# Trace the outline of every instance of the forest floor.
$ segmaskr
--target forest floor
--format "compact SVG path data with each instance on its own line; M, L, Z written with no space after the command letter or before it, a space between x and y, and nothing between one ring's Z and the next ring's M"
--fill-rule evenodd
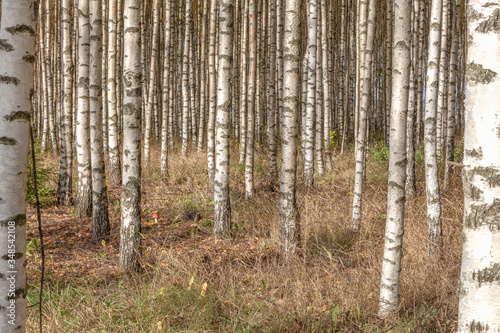
M248 200L244 196L244 165L237 163L238 150L231 151L231 194L233 238L223 240L212 237L213 196L207 188L206 155L191 154L185 158L176 153L170 155L169 177L161 177L158 166L143 171L142 194L142 241L143 247L142 272L133 275L121 273L118 267L120 217L119 186L108 186L111 240L97 244L93 242L91 220L75 218L72 208L53 206L57 177L57 159L49 154L40 156L40 173L45 176L42 188L45 206L42 210L46 263L46 274L43 297L43 327L45 332L356 332L455 332L458 307L458 280L461 257L463 204L460 170L454 170L450 188L442 191L444 249L442 258L432 264L427 256L425 188L422 157L417 155L417 196L407 202L400 291L401 305L397 316L389 320L378 319L377 313L386 213L387 179L387 149L379 145L370 148L363 198L363 220L358 234L349 232L354 180L354 155L350 152L334 155L333 169L308 190L299 180L298 193L302 238L302 252L287 266L281 262L280 251L279 190L270 188L266 154L256 154L255 169L256 197ZM38 331L38 299L41 265L36 213L33 206L28 206L28 332ZM155 150L150 165L159 165L159 152ZM157 224L152 217L153 213L159 213ZM298 180L302 169L299 165Z

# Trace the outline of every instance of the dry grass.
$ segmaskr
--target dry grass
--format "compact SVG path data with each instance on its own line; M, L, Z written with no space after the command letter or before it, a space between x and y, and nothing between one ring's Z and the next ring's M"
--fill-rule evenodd
M384 236L387 188L387 162L370 158L363 198L363 220L360 232L355 235L349 231L354 173L354 157L348 152L334 158L334 170L309 189L299 183L298 194L303 237L301 254L286 267L280 260L280 238L277 191L267 185L269 180L266 156L256 155L256 198L244 200L244 167L237 163L237 150L233 148L231 168L231 195L234 237L230 240L215 240L210 233L213 214L212 195L207 189L206 155L170 155L169 178L160 176L159 168L153 167L143 172L143 209L146 223L151 212L160 212L160 226L147 226L144 231L144 273L132 276L118 274L111 278L97 278L83 282L57 277L49 278L44 305L44 328L46 332L334 332L450 332L455 330L458 304L458 278L461 249L462 194L460 176L454 173L451 187L443 196L444 256L435 263L430 263L427 254L425 202L425 188L421 165L418 169L417 198L407 203L401 281L401 306L396 318L384 322L376 317ZM36 331L37 310L30 307L28 321L30 331ZM37 282L33 280L29 302L34 302ZM159 152L154 150L151 165L159 165ZM117 230L120 221L115 217L112 222L113 230ZM30 265L28 274L35 274L37 263ZM118 189L112 189L111 202L119 195Z

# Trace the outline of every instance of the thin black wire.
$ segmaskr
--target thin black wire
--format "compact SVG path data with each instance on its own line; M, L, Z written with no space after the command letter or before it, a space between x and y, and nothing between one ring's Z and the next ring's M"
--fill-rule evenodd
M30 132L31 152L33 172L33 181L34 193L36 201L35 205L37 212L38 228L40 241L41 255L41 276L39 298L38 306L39 310L39 321L40 333L42 333L42 303L43 289L45 270L45 254L44 249L43 236L41 222L41 216L40 205L37 187L36 163L35 158L34 138L31 123L30 126Z

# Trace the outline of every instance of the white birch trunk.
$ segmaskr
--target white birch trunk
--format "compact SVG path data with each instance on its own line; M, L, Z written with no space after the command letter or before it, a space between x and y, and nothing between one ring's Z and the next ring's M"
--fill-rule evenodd
M359 120L356 149L356 157L355 180L353 195L353 207L351 229L355 232L359 231L359 227L361 222L362 208L362 195L364 179L365 159L367 120L370 99L372 55L374 36L374 20L376 7L372 0L371 0L368 11L366 44L364 57L365 61L361 70L362 79L361 84L361 88ZM362 0L361 4L366 1Z
M247 112L248 121L247 123L245 165L245 198L252 198L255 194L254 179L253 175L254 159L254 143L256 99L256 86L257 64L257 36L256 32L257 18L257 6L255 0L250 0L248 4L249 8L249 67L248 90L248 108Z
M124 19L124 55L123 74L125 86L123 106L124 106L123 115L123 173L121 199L120 259L120 268L125 271L138 270L141 251L141 211L140 207L141 197L141 119L142 91L141 87L142 79L140 43L141 39L140 30L140 14L141 0L125 0Z
M110 228L108 214L108 203L105 168L103 147L102 118L102 47L101 39L102 33L102 4L101 0L90 0L90 26L91 30L90 41L90 80L89 84L90 112L90 134L91 156L92 180L93 237L96 242L108 238L110 233Z
M217 4L216 0L210 0L210 24L209 47L209 112L207 127L207 162L208 168L209 188L214 188L215 166L215 122L217 103L217 83L215 49L216 51L216 18Z
M438 167L436 151L436 126L437 102L438 98L440 46L442 0L433 0L431 5L429 43L428 41L429 49L427 63L427 68L425 98L424 148L425 162L425 170L427 201L427 218L429 249L429 253L432 259L439 256L442 243L441 214L440 193L438 175Z
M172 0L164 0L164 38L165 38L163 54L163 70L162 113L161 142L161 149L160 164L161 174L165 176L168 174L168 155L169 127L171 124L171 119L169 119L169 112L171 105L173 102L170 96L171 91L170 86L171 73L170 54L172 35L171 28L170 28L172 21L175 17L170 13L174 13L173 2Z
M281 232L282 251L285 258L290 259L296 251L299 244L299 215L296 200L296 196L298 129L298 118L300 107L299 101L300 87L300 79L299 68L300 66L299 45L298 41L300 37L299 23L300 21L300 0L285 0L284 38L283 103L283 108L281 134L282 142L280 198L280 210Z
M118 125L119 127L119 120L117 108L117 74L116 76L117 57L121 56L117 53L117 0L109 0L108 42L108 80L107 84L108 94L108 132L110 180L114 184L120 183L121 177L121 164L119 150L120 143Z
M214 182L214 233L218 236L226 237L230 235L231 231L231 210L229 192L229 169L230 165L229 158L230 118L230 72L232 63L233 35L232 14L233 8L231 0L220 0L219 5L219 44L218 67L217 90L217 110L216 133L216 144L215 148L216 156L216 166Z
M75 208L76 216L82 218L91 216L92 210L91 166L90 145L90 116L89 93L89 78L90 52L89 48L90 44L89 5L88 0L82 0L78 2L78 35L78 80L77 87L78 101L76 141L77 162L78 170L78 184Z
M154 105L155 87L155 79L157 75L157 58L159 50L160 26L160 0L154 0L153 5L153 35L151 51L149 73L149 84L148 88L146 116L144 148L144 163L146 168L148 167L150 158L151 132L152 132L152 121Z
M316 108L316 83L317 39L317 0L309 0L308 7L309 14L308 17L308 46L307 53L308 63L307 68L308 76L307 101L305 123L303 124L304 128L304 159L303 182L308 186L312 186L314 181L314 149L315 133L314 129L315 125Z
M25 201L26 195L28 151L29 143L29 125L31 109L30 97L33 86L33 65L35 58L35 45L34 0L3 0L1 5L0 22L0 86L1 91L0 98L0 155L3 159L0 163L0 224L1 231L0 250L3 259L0 263L0 272L2 276L0 283L0 311L1 315L0 326L0 331L5 333L26 332L26 208Z
M411 13L411 0L403 0L394 6L394 24L392 65L393 67L392 92L389 146L389 163L387 209L384 252L380 290L379 307L379 315L384 318L390 317L397 311L399 303L399 279L401 268L402 245L404 226L405 185L406 171L406 134L409 80L410 71Z
M468 47L466 65L466 88L467 94L465 116L465 132L463 170L464 194L464 218L462 263L460 278L458 332L500 332L500 225L499 221L500 183L500 139L498 135L500 126L500 81L498 75L500 71L500 32L498 28L499 4L486 5L484 1L470 0L467 8L468 18Z
M61 132L61 152L59 178L57 196L59 204L68 206L73 203L72 189L73 183L72 178L73 170L73 153L72 108L73 96L72 92L73 80L73 71L74 69L72 57L71 26L72 9L71 0L62 0L62 19L61 23L62 27L61 49L62 49L63 94Z

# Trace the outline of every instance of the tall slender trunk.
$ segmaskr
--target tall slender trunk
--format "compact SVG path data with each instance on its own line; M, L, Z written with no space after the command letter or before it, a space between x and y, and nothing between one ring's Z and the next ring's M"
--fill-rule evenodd
M308 65L307 67L308 75L307 102L305 124L304 137L304 159L303 182L308 186L312 186L314 179L314 144L315 122L316 112L315 108L316 104L316 83L317 39L317 16L318 12L317 7L317 0L309 0L308 7L309 14L308 21L308 47L307 51Z
M257 5L255 0L250 0L248 4L249 8L249 67L248 90L248 110L247 117L248 117L245 161L245 197L248 198L253 197L255 193L253 169L254 165L254 144L256 97L257 46L257 37L256 33L257 17Z
M206 84L206 64L207 60L206 49L206 39L207 25L208 7L209 1L205 0L203 6L201 38L200 59L200 82L199 86L200 90L199 102L200 108L200 123L198 135L198 143L197 148L199 154L202 151L205 134L205 130L206 98L206 93L208 90Z
M276 130L275 115L277 111L276 86L276 50L277 44L276 37L276 27L277 23L276 10L276 2L272 0L269 4L270 17L269 26L270 41L269 50L269 67L268 82L269 106L267 114L267 129L269 149L270 178L271 186L277 185L279 176L278 174L276 153L277 149L276 136Z
M184 45L182 63L183 63L182 70L182 97L183 101L182 108L182 146L181 151L182 155L186 155L188 147L189 131L188 123L189 119L190 104L189 69L189 50L191 46L190 40L191 36L191 0L187 0L186 3L185 13L184 36Z
M218 236L229 236L231 232L231 210L229 192L229 152L230 120L229 116L230 112L230 71L232 63L233 33L232 14L233 8L231 0L220 0L219 5L219 52L218 59L217 100L216 145L216 163L217 167L215 171L214 186L214 233Z
M427 67L425 98L425 119L424 126L425 170L427 201L427 220L428 230L429 252L431 259L435 259L440 255L442 243L441 212L440 193L438 175L438 165L436 151L436 123L439 77L439 64L441 37L442 0L433 0L431 6L430 29L429 34Z
M76 215L81 218L86 217L90 217L92 212L92 202L90 141L89 114L90 110L89 99L89 65L90 55L89 51L90 39L89 10L89 4L88 0L82 0L78 2L78 35L78 41L79 45L78 50L78 89L77 87L78 99L77 130L76 135L76 146L78 169L78 184L75 208Z
M141 39L140 30L140 0L125 0L124 19L124 55L123 74L125 85L123 119L123 172L121 202L120 256L120 268L125 271L138 270L141 253L141 210L140 206L141 198L141 119L142 91L141 87L142 77L140 43Z
M374 22L376 7L373 0L370 0L370 5L368 9L367 28L367 32L364 62L361 72L362 77L361 88L359 120L359 131L357 135L356 156L355 181L353 195L353 205L352 222L351 227L353 231L357 232L361 223L362 207L362 195L364 179L366 142L367 120L370 100L371 78L372 54L374 38ZM361 0L360 4L364 4L365 0Z
M280 211L281 233L282 251L286 259L290 259L296 251L300 241L299 216L296 200L297 160L298 115L300 108L299 100L300 84L300 75L299 70L300 66L299 45L296 41L299 39L300 33L299 27L300 17L300 0L285 0L284 56L283 85L283 108L281 134L282 142L280 198Z
M90 113L90 134L91 156L92 180L92 200L93 222L93 237L95 241L109 238L110 232L110 228L108 214L108 202L103 148L102 135L102 47L101 39L102 33L102 4L101 0L90 0L90 28L91 33L90 38L90 79L89 83Z
M35 60L35 24L33 14L35 5L33 0L3 0L1 5L0 48L0 88L2 92L0 96L0 155L4 162L0 163L0 222L2 236L0 243L1 254L3 259L0 263L0 272L3 277L0 281L0 312L3 318L0 322L0 331L8 333L19 332L26 332L26 266L27 262L26 253L26 206L25 201L26 195L28 152L31 105L30 100L33 88L33 64ZM11 296L14 290L16 296Z
M165 39L163 52L163 70L162 113L161 146L160 167L162 175L167 175L168 169L168 153L169 127L171 124L171 119L169 119L169 114L170 107L173 102L170 97L171 89L166 89L170 87L170 78L172 74L170 58L170 52L172 37L171 27L172 21L171 13L174 12L173 7L173 0L164 0L164 37Z
M61 20L62 36L61 40L62 44L61 48L63 53L62 59L63 73L63 95L61 131L61 152L59 178L57 196L59 205L71 206L73 202L72 190L73 156L72 107L73 97L72 93L74 65L72 59L71 26L72 9L71 0L62 0L62 15Z
M393 69L391 110L389 148L390 153L389 160L387 211L385 234L384 253L380 288L379 309L379 316L386 318L397 312L399 302L399 279L401 268L402 246L404 227L405 184L406 172L406 134L409 80L410 69L411 15L412 0L399 1L394 8L394 31L392 63Z
M217 4L216 0L210 0L210 24L209 47L209 115L207 127L207 159L208 169L209 187L214 188L215 166L215 122L217 103L217 83L215 50L216 48L216 18Z
M245 161L246 147L247 128L248 120L247 122L248 102L248 86L247 79L248 73L247 69L248 55L248 49L247 45L248 41L248 34L249 26L248 24L249 8L248 2L245 2L245 13L243 16L243 28L241 44L241 89L240 112L240 150L239 163L243 163Z
M120 56L117 52L117 0L109 0L108 43L108 80L107 84L108 94L108 134L110 179L113 184L117 184L120 183L121 177L121 164L119 152L119 147L120 143L118 126L119 120L117 109L117 74L116 76L117 58Z
M457 83L458 65L459 34L461 10L461 1L455 0L455 7L453 11L452 36L452 46L451 50L448 95L448 111L446 143L445 168L444 186L446 190L449 187L451 170L451 166L449 162L454 160L454 153L455 145L454 145L456 129L455 128L456 124L455 119L456 96L458 92L456 88Z
M323 103L324 121L323 138L326 169L329 173L332 169L330 141L331 129L331 117L332 105L331 83L329 71L326 70L333 60L329 55L328 48L328 26L327 7L326 0L321 0L322 25L321 26L322 34L321 38L322 54L322 64L323 72L322 70L323 92Z
M152 125L153 110L155 104L154 99L155 93L155 80L157 76L157 65L158 61L157 59L159 51L160 25L160 0L154 0L153 5L153 34L151 50L149 73L149 80L146 115L145 123L144 158L143 156L145 168L149 166Z

